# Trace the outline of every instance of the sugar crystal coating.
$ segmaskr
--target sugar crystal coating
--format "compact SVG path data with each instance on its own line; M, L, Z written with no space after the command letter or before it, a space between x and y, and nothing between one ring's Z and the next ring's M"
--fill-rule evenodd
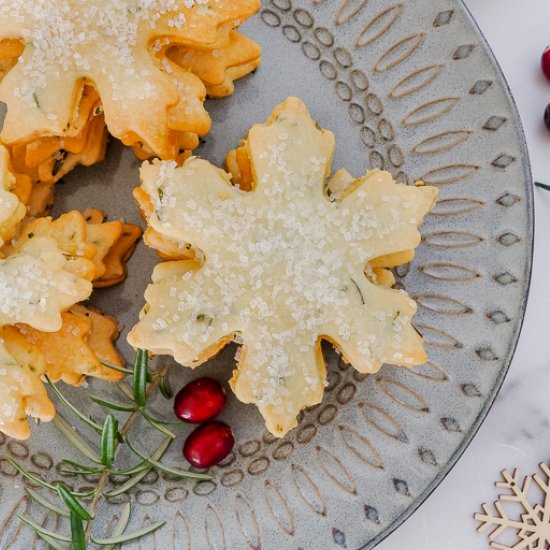
M202 106L204 87L198 78L188 72L181 81L162 70L154 56L155 48L171 41L191 45L203 44L215 47L222 31L228 33L236 21L253 13L258 8L258 0L231 1L227 0L112 0L58 0L54 2L42 0L4 0L0 5L0 40L19 40L25 45L16 65L7 73L0 86L0 99L9 106L2 138L7 143L28 141L37 136L62 135L71 122L76 99L86 81L93 84L99 92L110 132L124 141L134 142L137 134L153 151L165 152L171 124L169 110L181 103L181 110L209 120Z
M376 372L385 361L409 367L426 361L421 338L410 324L417 305L404 293L379 286L367 278L365 270L368 261L414 249L421 242L417 227L436 201L437 189L397 185L388 173L374 170L355 182L336 200L330 200L324 191L334 149L334 135L317 127L301 100L291 98L277 108L267 124L254 126L249 132L246 144L256 183L249 193L232 186L228 174L195 157L179 169L174 163L156 162L142 166L142 188L137 193L151 228L171 241L193 244L196 259L159 264L145 296L148 304L141 320L129 335L130 344L158 353L170 353L183 365L196 366L210 357L237 333L242 346L231 385L240 400L258 405L270 431L279 437L295 426L301 408L318 403L322 397L326 372L320 349L321 339L332 341L359 372Z

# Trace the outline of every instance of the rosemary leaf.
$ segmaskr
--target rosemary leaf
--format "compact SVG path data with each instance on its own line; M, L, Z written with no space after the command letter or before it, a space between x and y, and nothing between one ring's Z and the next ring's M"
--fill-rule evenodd
M136 355L133 378L133 396L134 400L138 406L145 406L147 399L148 366L148 355L147 351L138 348Z
M92 420L87 417L78 410L73 404L69 402L55 385L50 380L46 374L45 377L49 386L64 405L74 414L79 418L86 424L98 433L101 433L101 427L96 423Z
M170 382L167 376L163 376L160 381L159 386L159 390L165 399L170 400L173 396L173 392L171 387Z
M100 361L103 366L112 370L129 375L130 375L134 374L132 370L121 367L115 366L107 363L103 361Z
M123 470L110 470L111 474L119 476L131 476L140 473L144 470L148 468L148 464L144 461L143 461L134 466L130 468Z
M159 521L149 526L133 532L126 534L106 539L95 539L92 537L92 542L100 546L120 545L125 543L131 541L142 538L156 531L165 525L166 521Z
M41 480L41 479L28 472L19 464L11 458L7 457L6 460L24 477L33 483L41 487L57 493L57 487ZM96 492L94 491L83 493L71 493L76 497L88 497L94 494Z
M30 519L23 515L17 514L17 518L22 522L29 527L35 532L48 537L54 540L64 542L70 543L71 539L68 537L48 530L37 524Z
M131 503L126 503L121 513L120 518L112 532L111 538L116 538L122 535L126 529L128 525L132 510ZM105 550L114 550L115 546L116 545L110 544L105 546Z
M142 415L147 422L155 429L161 433L172 439L176 438L175 434L174 434L155 421L144 411L142 411Z
M85 509L73 494L64 484L58 482L57 487L58 493L61 499L69 510L70 510L71 516L76 516L80 520L89 521L93 520L93 516Z
M135 406L131 406L119 404L107 401L95 396L90 396L90 399L94 402L106 408L122 412L128 412L130 413L136 410Z
M81 476L89 475L88 473L80 471L68 469L63 469L63 468L59 470L60 474L66 476L70 476L74 477Z
M152 466L148 466L147 468L135 474L122 485L111 491L104 494L105 498L109 499L126 493L134 487L152 470Z
M144 461L145 463L145 467L142 471L137 472L121 486L103 495L107 498L111 498L127 492L133 488L136 485L152 470L153 466ZM154 452L151 457L154 460L160 460L172 442L172 438L166 438Z
M153 459L149 458L144 454L133 446L127 436L126 441L128 448L138 456L151 465L156 469L164 472L168 474L176 476L180 478L185 478L205 481L213 479L210 476L202 474L198 474L191 472L172 468L168 467Z
M121 392L131 401L133 402L134 398L133 391L132 389L127 383L123 382L118 382L116 385Z
M147 412L146 415L147 415L149 419L158 424L169 426L173 426L180 427L180 428L185 425L181 420L169 420L161 419ZM143 415L143 410L142 413Z
M52 421L56 427L74 447L75 447L85 456L92 461L99 464L101 463L99 456L97 454L75 431L58 413Z
M39 493L30 488L25 487L25 491L28 495L30 497L42 506L58 515L68 518L71 516L67 511L57 507Z
M47 543L47 545L55 550L67 550L67 547L62 544L54 539L44 534L37 532L36 531L36 535Z
M44 488L52 491L57 493L57 488L49 483L43 481L39 478L28 472L14 460L8 457L6 460L24 477L33 483Z
M116 443L118 431L118 421L111 413L106 417L101 435L101 463L107 468L111 468L113 464L116 447Z
M549 190L550 192L550 185L544 184L540 182L535 182L535 184L534 185L545 190Z
M86 543L84 529L82 520L76 513L72 512L71 513L70 521L71 525L71 535L73 550L86 550Z
M74 467L74 468L82 473L89 474L97 474L101 472L104 468L98 467L88 466L75 461L69 460L64 458L62 461L63 464L67 464Z

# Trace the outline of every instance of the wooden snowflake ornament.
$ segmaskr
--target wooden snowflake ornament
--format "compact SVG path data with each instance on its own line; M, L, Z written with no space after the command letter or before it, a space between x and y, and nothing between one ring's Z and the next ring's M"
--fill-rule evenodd
M550 546L550 467L542 462L539 467L543 475L522 476L519 469L515 469L512 475L507 469L502 471L502 481L494 483L498 487L508 491L498 496L498 500L494 504L495 514L486 503L482 505L483 513L474 514L475 519L480 522L478 532L482 533L490 528L494 529L489 533L490 547L499 550L547 550ZM514 503L521 510L516 520L504 506L508 503ZM503 536L509 535L515 531L516 541L509 545L502 543ZM542 500L542 504L532 504L534 498Z
M378 372L384 362L410 367L426 361L422 339L410 323L417 307L405 292L383 287L367 264L378 258L411 250L420 244L419 225L433 206L437 195L436 188L398 185L387 172L373 171L354 181L336 198L327 196L327 179L335 146L334 134L320 128L312 119L304 103L294 97L277 107L267 123L252 127L245 142L252 169L252 189L246 192L231 184L230 176L202 159L192 158L180 169L173 163L146 163L142 170L142 187L135 193L153 231L186 251L186 242L194 245L194 259L159 264L147 293L145 315L129 336L130 344L160 354L171 353L180 364L192 367L202 364L235 337L242 345L231 384L240 401L257 404L272 434L280 437L297 425L296 417L303 408L321 402L326 381L326 369L320 346L321 340L331 341L360 373Z

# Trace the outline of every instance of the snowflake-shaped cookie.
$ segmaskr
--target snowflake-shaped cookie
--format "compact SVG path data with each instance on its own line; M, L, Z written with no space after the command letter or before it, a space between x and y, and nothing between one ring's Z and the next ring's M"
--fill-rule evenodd
M14 193L16 182L15 178L11 172L9 166L9 156L8 152L4 147L0 146L0 250L5 243L15 235L17 227L26 214L27 210L24 205Z
M0 261L0 325L25 323L39 330L52 332L60 329L62 325L61 312L75 304L88 298L92 291L92 284L86 279L72 272L70 268L70 260L65 257L56 241L50 237L37 236L28 241L15 253Z
M4 77L0 85L0 99L9 106L1 140L10 144L29 142L42 136L62 136L70 126L82 92L87 82L92 83L100 95L107 125L111 133L126 143L142 141L160 156L167 156L171 130L180 130L182 113L189 117L198 116L208 124L208 117L202 105L204 87L198 78L190 73L183 75L181 80L175 79L154 56L155 41L160 38L186 45L215 48L219 40L224 42L236 23L254 13L259 8L260 0L94 0L59 0L52 2L41 0L3 0L0 6L0 42L18 40L23 42L25 47L16 64Z
M125 274L123 263L140 233L138 228L117 222L104 222L104 214L92 209L86 217L76 211L65 214L58 219L40 218L20 229L18 238L3 247L2 252L7 258L0 260L0 430L13 438L24 439L30 435L27 415L46 421L51 421L53 408L44 389L42 377L46 373L54 383L60 380L73 385L81 385L87 376L117 381L124 375L104 365L122 366L122 360L112 344L119 334L116 321L77 303L90 297L93 282L105 286Z
M166 52L167 58L172 60L178 65L189 70L198 76L206 87L207 92L210 97L224 97L232 94L234 90L234 81L250 73L260 65L261 55L261 47L250 39L233 30L229 36L229 43L222 48L206 50L198 50L192 47L179 45L171 45Z
M51 421L55 415L55 408L49 399L43 383L41 377L45 372L45 361L38 351L34 350L27 351L24 344L20 341L13 341L13 347L21 350L20 356L24 359L18 361L9 353L4 344L3 340L0 341L0 431L11 437L19 439L27 439L30 435L30 429L27 416L46 421Z
M247 193L231 185L230 176L202 159L191 158L180 169L173 163L145 164L142 169L142 188L135 193L153 230L171 241L195 246L195 259L159 264L153 275L153 283L146 291L147 304L141 320L129 335L129 343L157 354L172 354L179 363L193 368L209 358L234 337L242 344L231 385L240 401L257 404L266 421L268 430L280 437L296 425L296 418L303 407L321 402L327 375L320 344L323 339L332 342L356 369L367 374L378 370L386 362L410 367L426 361L422 339L410 323L417 306L405 293L375 284L364 274L368 261L413 249L420 243L419 225L438 197L436 188L396 185L390 174L376 170L355 181L336 201L329 198L324 190L335 145L333 134L318 127L301 101L292 97L275 109L268 123L251 128L246 143L253 173L253 189Z
M124 363L112 344L118 335L117 321L77 304L62 314L62 328L56 332L42 332L23 324L0 326L0 431L15 439L26 439L31 435L27 415L45 421L51 421L56 412L45 390L43 377L46 373L52 382L62 381L78 387L90 376L114 382L119 381L124 375L116 370L106 367L103 363L120 367Z

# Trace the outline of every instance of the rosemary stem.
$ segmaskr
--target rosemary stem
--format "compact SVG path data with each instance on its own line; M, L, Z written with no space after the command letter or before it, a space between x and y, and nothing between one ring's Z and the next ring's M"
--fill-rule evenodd
M94 517L104 492L104 490L111 470L106 468L102 473L98 482L96 491L90 507L90 514ZM169 367L165 366L160 369L154 377L152 382L147 389L147 398L151 397L157 390L162 380L168 371ZM131 413L119 432L123 439L127 436L128 432L141 415L141 408ZM86 526L85 535L86 547L89 543L91 538L92 525L92 521L89 521ZM115 453L119 445L118 438L115 442Z

